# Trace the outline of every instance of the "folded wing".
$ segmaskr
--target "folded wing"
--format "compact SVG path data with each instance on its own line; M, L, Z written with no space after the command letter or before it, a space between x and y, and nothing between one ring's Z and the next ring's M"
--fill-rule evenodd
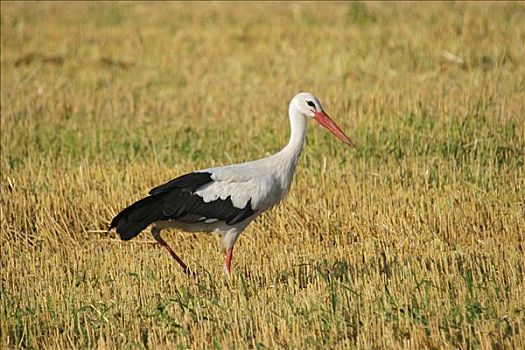
M253 196L260 198L260 181L244 176L227 176L226 173L211 169L207 171L189 173L168 182L151 190L150 195L132 204L117 215L111 222L110 229L115 228L123 240L131 239L152 223L159 221L165 221L170 220L187 224L211 224L221 220L229 225L234 225L252 216L258 211L258 207L254 205Z

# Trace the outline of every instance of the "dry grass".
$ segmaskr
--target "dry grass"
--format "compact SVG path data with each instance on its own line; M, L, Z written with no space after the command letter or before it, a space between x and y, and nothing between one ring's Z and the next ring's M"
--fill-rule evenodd
M524 160L525 138L525 7L521 3L491 4L221 4L36 4L2 3L1 169L1 347L44 348L447 348L525 348ZM359 147L351 151L313 125L288 201L250 226L237 243L233 277L222 275L222 255L212 237L174 232L166 239L197 272L198 279L185 278L170 257L145 234L128 243L104 232L112 216L153 186L192 169L260 157L280 149L288 137L286 114L289 99L299 90L312 91L322 99L326 109L353 137Z

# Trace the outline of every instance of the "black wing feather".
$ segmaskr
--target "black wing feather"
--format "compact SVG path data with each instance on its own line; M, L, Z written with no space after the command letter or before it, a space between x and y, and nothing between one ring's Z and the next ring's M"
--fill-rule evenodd
M158 221L172 220L189 224L201 222L206 219L216 219L233 225L246 219L255 213L251 206L251 198L244 208L236 208L229 197L208 202L204 202L202 198L194 192L204 185L213 182L211 173L194 172L184 175L152 189L150 195L134 203L119 213L112 221L109 229L116 228L117 232L123 240L129 240L137 235L151 223Z
M183 175L164 184L154 188L150 190L149 194L152 195L158 194L164 192L168 192L173 189L179 189L185 192L192 192L196 190L205 184L212 182L211 173L203 172L194 172Z

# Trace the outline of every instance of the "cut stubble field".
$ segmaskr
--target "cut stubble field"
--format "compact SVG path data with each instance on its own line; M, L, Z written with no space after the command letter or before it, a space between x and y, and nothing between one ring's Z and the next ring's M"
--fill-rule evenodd
M1 3L1 169L0 348L341 348L378 349L410 348L525 349L524 159L525 139L525 6L521 3L438 3L434 4L352 3L161 3ZM105 231L113 215L155 186L188 171L264 157L280 149L288 139L287 105L298 91L310 91L320 97L326 110L358 145L350 150L312 123L289 197L283 204L260 217L239 238L231 277L222 273L223 254L213 236L169 231L164 237L197 274L188 278L146 232L128 243Z

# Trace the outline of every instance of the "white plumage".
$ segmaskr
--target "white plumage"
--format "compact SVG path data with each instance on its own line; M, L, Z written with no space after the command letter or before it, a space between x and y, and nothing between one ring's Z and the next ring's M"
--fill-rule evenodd
M188 271L186 264L181 260L160 236L160 230L167 228L174 227L187 231L215 232L221 234L224 247L227 251L225 270L229 274L234 243L250 222L258 216L284 199L290 188L295 170L305 139L307 119L313 118L348 145L353 144L336 124L326 115L318 99L310 93L299 93L290 102L289 111L291 134L289 143L279 152L271 156L250 162L200 170L175 179L150 191L150 195L136 202L117 215L110 224L110 229L115 228L123 240L131 239L149 224L153 224L152 233L156 240L167 249L170 253L181 265L184 270Z

